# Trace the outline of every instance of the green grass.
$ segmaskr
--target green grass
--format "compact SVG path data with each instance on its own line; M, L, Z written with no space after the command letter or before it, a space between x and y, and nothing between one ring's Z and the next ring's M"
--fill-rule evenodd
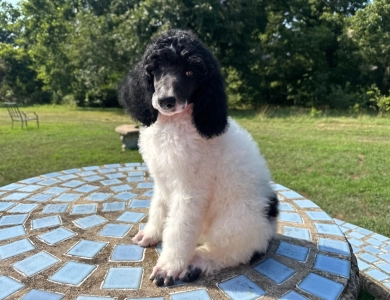
M267 160L275 181L292 189L312 200L332 216L377 232L390 237L390 187L390 119L367 115L353 116L336 115L311 117L308 111L271 110L266 113L257 114L253 111L233 111L232 116L251 133L260 146L262 152ZM0 186L41 174L84 166L142 161L137 151L121 151L119 137L114 131L116 126L126 123L130 123L130 119L119 109L106 110L71 108L63 106L39 106L23 109L27 111L37 111L42 126L38 130L33 122L27 130L21 130L18 123L12 131L10 119L5 108L0 108ZM359 299L373 299L372 295L362 292Z

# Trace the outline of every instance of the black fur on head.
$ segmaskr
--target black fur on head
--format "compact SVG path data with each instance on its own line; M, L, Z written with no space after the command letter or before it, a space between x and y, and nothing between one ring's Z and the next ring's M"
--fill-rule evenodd
M178 106L181 110L189 103L193 103L192 121L199 134L206 138L211 138L224 133L228 125L227 118L227 100L223 78L220 71L218 62L211 52L190 32L179 30L171 30L155 38L147 47L142 60L129 73L122 83L119 90L119 98L121 103L134 119L140 122L145 126L149 126L156 122L159 111L155 109L156 105L160 105L159 109L168 112L175 112Z

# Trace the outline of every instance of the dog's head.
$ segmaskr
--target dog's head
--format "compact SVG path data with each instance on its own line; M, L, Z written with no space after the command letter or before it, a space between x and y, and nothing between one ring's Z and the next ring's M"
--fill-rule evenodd
M159 113L168 116L182 113L186 108L188 104L193 103L192 120L200 135L209 138L222 134L227 126L227 102L223 79L217 61L210 51L190 32L179 30L171 30L156 38L147 48L143 58L129 74L123 82L119 92L121 102L134 118L144 125L149 126L155 122Z

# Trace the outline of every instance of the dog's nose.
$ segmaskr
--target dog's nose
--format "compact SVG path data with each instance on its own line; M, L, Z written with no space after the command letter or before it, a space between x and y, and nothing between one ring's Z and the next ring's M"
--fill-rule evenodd
M164 97L166 98L162 98L158 99L158 102L161 108L166 109L171 109L175 106L176 100L176 98L174 97Z

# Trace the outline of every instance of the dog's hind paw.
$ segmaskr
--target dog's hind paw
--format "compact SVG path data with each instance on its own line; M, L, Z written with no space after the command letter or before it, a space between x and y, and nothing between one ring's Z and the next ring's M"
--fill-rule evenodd
M180 279L185 282L191 282L197 279L203 272L199 267L194 267L193 265L189 265L186 271L184 272L180 275Z
M155 246L159 241L160 240L147 236L144 231L145 230L140 230L132 240L134 244L138 244L139 246L146 247Z

